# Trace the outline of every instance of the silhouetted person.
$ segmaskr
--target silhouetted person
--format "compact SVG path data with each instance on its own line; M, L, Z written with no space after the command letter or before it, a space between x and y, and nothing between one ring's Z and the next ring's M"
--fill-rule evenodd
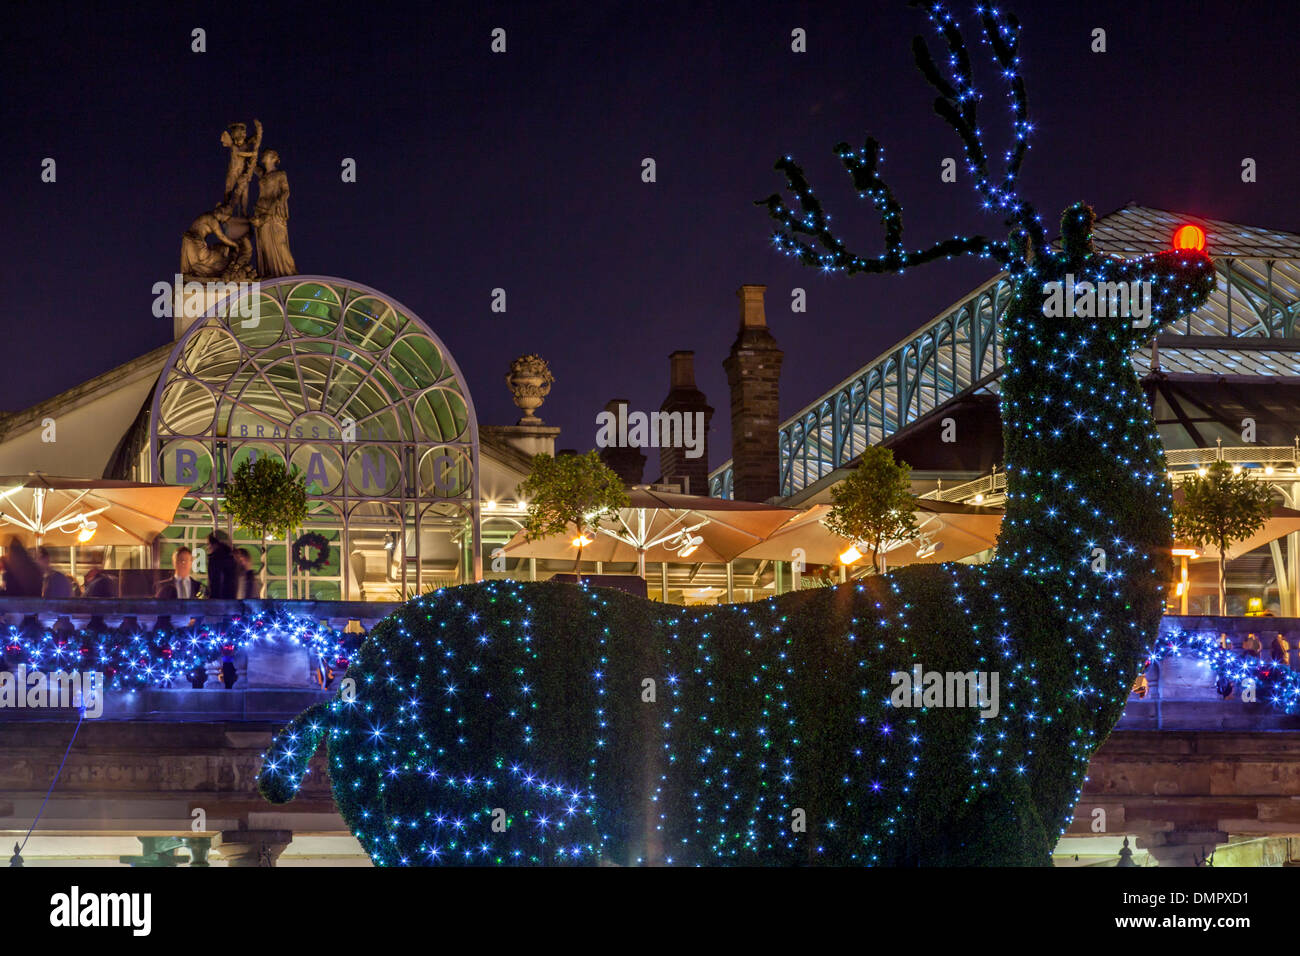
M208 535L208 574L209 596L214 599L233 599L237 596L236 563L235 556L224 532L215 530Z
M42 573L42 584L41 597L56 599L70 598L74 596L74 586L71 578L56 570L52 566L50 553L46 547L42 546L36 549L36 562Z
M117 583L113 577L105 573L103 569L93 568L85 575L84 596L88 598L115 598L119 596Z
M260 598L260 586L255 573L252 569L252 563L251 554L246 547L238 547L234 552L237 569L236 573L237 581L236 597L241 600Z
M1275 636L1270 647L1270 654L1273 661L1289 666L1290 644L1279 631Z
M8 596L20 597L31 596L40 596L42 588L42 571L17 536L11 536L4 557L4 593Z

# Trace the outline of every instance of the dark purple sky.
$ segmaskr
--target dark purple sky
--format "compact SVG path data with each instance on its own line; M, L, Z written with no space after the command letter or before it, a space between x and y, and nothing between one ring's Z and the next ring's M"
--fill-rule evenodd
M922 13L899 3L656 3L362 4L26 4L7 13L3 43L4 321L7 358L0 408L18 410L170 340L171 322L151 316L152 283L172 277L184 228L221 197L226 158L218 139L227 122L260 118L292 184L290 239L300 271L352 278L403 300L447 343L466 375L482 424L511 423L518 417L502 379L514 356L535 351L549 360L557 381L540 415L563 430L561 447L592 447L596 413L610 396L628 397L634 409L656 409L668 390L668 353L695 349L699 383L716 411L709 452L712 466L730 457L727 389L721 363L736 333L739 284L767 284L769 324L785 350L781 413L788 416L992 274L984 262L936 263L901 277L825 277L773 252L766 212L751 203L781 186L772 162L786 151L799 159L857 252L879 252L881 232L869 204L854 197L830 147L874 133L887 149L886 175L903 205L910 247L958 232L1001 233L998 221L981 215L968 183L940 183L941 158L960 155L957 138L931 111L932 92L911 63L910 38L921 31L939 51ZM1034 138L1021 183L1046 218L1078 198L1106 212L1128 201L1300 232L1295 39L1300 18L1286 3L1121 2L1017 4ZM1000 86L985 74L985 143L1001 153L1006 109ZM807 289L808 313L790 313L790 289ZM509 52L492 55L489 32L505 27ZM1242 157L1258 160L1258 183L1240 182ZM790 52L792 28L807 29L809 53ZM340 182L341 158L357 159L358 183ZM507 289L508 313L489 311L492 288ZM190 30L207 29L207 53L190 53ZM1108 53L1089 52L1092 28L1106 29ZM40 182L42 158L57 159L57 184ZM655 158L659 182L641 183L640 161Z

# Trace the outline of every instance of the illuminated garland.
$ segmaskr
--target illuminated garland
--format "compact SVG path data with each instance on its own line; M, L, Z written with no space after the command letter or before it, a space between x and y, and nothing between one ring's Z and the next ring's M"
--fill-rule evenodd
M360 643L360 636L340 634L323 623L290 614L278 614L271 617L233 618L229 626L206 622L198 626L165 626L154 629L103 626L59 631L33 625L9 625L0 648L0 658L9 670L25 663L29 669L50 672L58 670L98 671L105 675L105 686L112 690L148 687L188 686L191 675L216 660L229 660L238 652L253 649L262 642L283 643L303 646L329 669L341 674Z
M1300 714L1300 674L1283 663L1251 656L1221 646L1218 634L1185 631L1175 628L1161 638L1151 656L1151 662L1158 662L1172 656L1190 657L1208 665L1217 679L1216 685L1220 696L1227 698L1248 682L1253 682L1258 700L1269 702L1274 708L1288 715Z

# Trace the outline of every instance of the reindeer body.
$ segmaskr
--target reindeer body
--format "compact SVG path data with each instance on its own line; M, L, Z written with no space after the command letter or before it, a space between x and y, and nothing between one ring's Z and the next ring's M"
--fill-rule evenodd
M1011 79L1018 138L1001 185L989 179L974 117L968 60L951 17L936 3L929 13L951 48L952 79L942 77L918 40L917 62L941 95L935 109L957 128L987 205L1007 213L1011 240L951 239L914 253L903 251L901 210L878 175L879 146L836 149L859 189L882 211L887 253L873 259L854 256L833 234L801 171L788 158L779 163L805 210L797 216L776 195L764 202L786 228L777 244L819 267L873 274L966 252L995 258L1010 271L1016 290L1004 321L1005 372L1001 384L1007 483L1006 513L992 563L910 566L856 583L717 608L682 608L570 585L491 582L447 589L409 602L373 630L348 673L357 690L304 713L276 738L259 783L268 800L293 799L319 741L329 738L331 785L340 810L376 863L592 863L934 865L1044 865L1073 813L1089 758L1115 724L1156 634L1169 572L1170 498L1159 440L1129 357L1145 338L1202 302L1214 285L1213 264L1199 253L1167 253L1128 262L1097 255L1090 246L1091 210L1081 204L1065 211L1060 252L1050 249L1036 215L1013 189L1028 129L1019 77ZM1045 284L1065 278L1153 282L1152 322L1139 330L1126 319L1044 315ZM926 672L999 674L998 714L916 698L900 708L896 677L919 667ZM1016 62L1018 23L985 9L985 36L1005 69Z

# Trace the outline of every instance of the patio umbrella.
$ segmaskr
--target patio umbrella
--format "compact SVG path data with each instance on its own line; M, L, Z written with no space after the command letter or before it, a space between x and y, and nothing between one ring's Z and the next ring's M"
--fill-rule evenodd
M1226 559L1230 561L1242 556L1289 533L1300 531L1300 511L1274 504L1262 528L1244 540L1230 544L1226 552ZM1199 549L1199 560L1219 560L1219 551L1214 545L1208 544ZM1181 504L1186 500L1183 491L1180 487L1173 492L1175 504Z
M583 559L606 562L636 561L639 575L644 576L646 561L679 561L689 559L702 563L727 563L759 542L800 512L794 509L740 501L656 491L639 485L628 489L629 504L612 520L602 521L594 539L582 548ZM567 534L529 541L521 529L502 549L511 556L575 560L579 551L573 543L578 531L572 524Z
M0 477L0 542L6 542L15 534L27 547L41 545L61 547L92 543L97 546L147 544L172 523L179 503L191 490L186 486L142 483L109 479L92 479L49 476L38 472L22 476Z
M919 535L909 541L891 543L883 549L888 556L887 563L895 567L915 563L935 563L963 558L994 546L1002 518L1001 509L970 506L929 499L917 499L915 515ZM746 551L741 558L792 561L796 549L802 549L804 561L808 564L834 565L850 543L829 531L823 521L833 506L819 503L792 519L762 542Z

